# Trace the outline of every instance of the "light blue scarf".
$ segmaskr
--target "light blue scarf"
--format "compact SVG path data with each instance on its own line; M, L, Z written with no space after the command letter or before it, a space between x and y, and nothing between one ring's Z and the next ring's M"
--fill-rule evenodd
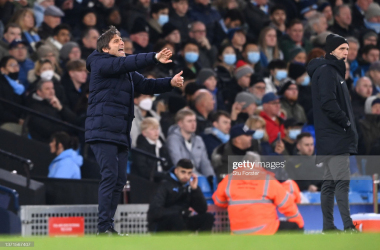
M20 95L22 95L24 93L25 89L24 85L23 85L17 81L10 78L9 76L5 75L4 76L7 80L10 85L13 89L15 94Z

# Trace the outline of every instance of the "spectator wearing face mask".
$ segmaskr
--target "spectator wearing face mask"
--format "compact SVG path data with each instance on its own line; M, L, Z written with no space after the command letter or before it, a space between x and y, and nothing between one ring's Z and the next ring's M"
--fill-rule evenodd
M282 96L281 101L281 106L283 110L285 110L287 118L293 118L302 123L306 123L307 121L306 115L302 107L298 102L298 94L299 96L298 86L293 80L289 80L283 85L278 93L278 95Z
M289 155L293 155L297 154L296 144L296 140L298 135L301 134L301 130L304 123L300 122L293 118L290 118L286 120L285 119L284 126L285 137L283 138L285 146L286 152Z
M134 113L135 117L132 123L131 131L130 135L131 137L132 147L136 147L137 138L141 133L141 123L145 117L151 117L156 118L159 122L160 118L160 117L152 108L153 103L152 96L138 93L135 93L134 98ZM160 135L161 139L165 140L164 134L163 134L161 130L160 131Z
M235 28L228 31L228 35L229 41L230 41L232 46L234 47L237 60L241 60L243 59L242 52L243 54L244 45L245 45L247 40L246 38L246 34L244 30L242 28L238 27L239 28Z
M194 75L197 75L199 71L200 71L202 67L199 62L199 46L198 46L196 41L194 40L187 40L183 45L180 53L178 65L178 71L180 68L186 71L186 68L191 71Z
M155 44L157 41L161 36L162 32L162 28L169 20L169 9L167 5L163 3L156 3L151 5L150 16L151 17L148 22L149 27L150 25L149 31L150 43Z
M216 68L217 75L218 81L218 87L220 87L223 89L227 88L229 85L230 87L233 82L233 72L235 68L236 59L236 55L234 49L231 45L225 45L220 48L219 47L218 62Z
M261 72L261 66L260 59L261 57L259 47L254 43L247 42L244 46L243 52L242 54L243 60L253 68L255 73L257 73Z
M287 65L285 61L276 59L277 60L272 60L269 64L267 68L270 74L269 77L264 78L264 80L266 84L266 93L272 92L276 94L281 85L281 81L282 81L287 78L288 74Z

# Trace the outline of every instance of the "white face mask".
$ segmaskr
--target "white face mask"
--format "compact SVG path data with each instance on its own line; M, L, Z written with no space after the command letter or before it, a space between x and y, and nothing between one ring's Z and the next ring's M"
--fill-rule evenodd
M147 111L151 110L153 103L152 99L150 98L147 98L143 99L141 102L140 100L139 107L142 109Z
M52 70L46 70L48 71L43 71L40 76L41 78L46 80L50 80L52 79L54 75L54 71Z

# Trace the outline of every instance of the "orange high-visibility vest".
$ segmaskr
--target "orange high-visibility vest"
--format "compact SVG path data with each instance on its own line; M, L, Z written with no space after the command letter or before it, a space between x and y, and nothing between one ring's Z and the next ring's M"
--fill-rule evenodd
M286 216L288 221L297 223L301 229L304 225L304 221L295 203L294 198L279 182L264 171L260 171L260 174L255 179L250 177L241 179L231 174L227 175L220 183L216 191L213 195L214 202L218 206L227 208L229 215L231 234L256 234L271 235L276 233L280 223L277 215L276 206L280 212Z
M298 184L293 180L288 180L286 181L281 183L281 184L285 189L287 191L293 196L295 203L300 203L301 201L301 193Z

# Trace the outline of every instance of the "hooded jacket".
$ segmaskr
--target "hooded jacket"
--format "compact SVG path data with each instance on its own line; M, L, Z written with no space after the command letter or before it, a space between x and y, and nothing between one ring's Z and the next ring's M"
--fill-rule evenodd
M185 140L181 133L180 128L176 125L174 125L169 128L168 133L168 137L166 143L171 159L173 164L176 165L179 160L184 158L189 159L193 162L196 172L206 177L215 175L213 168L208 158L207 151L204 143L201 137L196 135L193 133L190 139L192 147L190 152L186 146Z
M316 139L316 143L317 163L322 162L326 155L336 155L349 153L352 154L357 154L358 136L354 119L353 109L352 108L348 89L344 78L346 70L344 60L337 60L335 57L330 60L323 58L317 58L312 60L307 67L307 71L311 78L313 110Z
M98 141L110 142L130 147L131 143L130 136L131 124L134 118L134 91L144 94L151 95L155 93L161 93L173 90L170 81L173 78L151 79L146 79L136 71L155 64L156 62L154 58L156 53L129 55L125 57L118 57L105 53L101 53L94 51L88 58L86 63L87 70L90 71L89 102L85 127L85 139L87 143Z
M82 166L83 162L83 157L79 155L78 154L77 152L72 149L67 149L55 158L49 166L49 170L48 177L51 178L56 178L77 179L81 179L81 175L80 168Z

